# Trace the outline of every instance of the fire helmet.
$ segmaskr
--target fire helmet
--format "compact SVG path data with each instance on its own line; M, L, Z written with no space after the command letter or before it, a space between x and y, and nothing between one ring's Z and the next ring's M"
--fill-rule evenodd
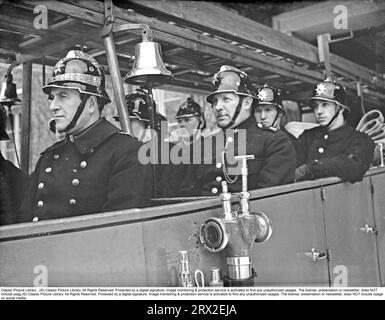
M333 102L350 112L350 108L346 106L346 92L345 88L341 85L334 81L329 78L328 77L325 81L318 83L316 87L313 90L312 95L309 99L309 101L320 100L328 101Z
M183 103L179 108L176 115L176 119L181 118L185 118L197 116L197 117L201 117L201 108L199 104L194 101L191 97L188 97L186 102Z
M79 50L72 50L68 52L66 57L60 60L54 67L52 75L48 80L47 84L43 88L43 92L50 95L52 88L59 88L76 89L81 93L98 96L105 103L110 103L111 101L105 89L105 74L103 69L95 59L90 55Z
M206 98L209 103L213 103L213 98L215 94L229 92L244 96L248 96L256 100L256 98L253 92L251 83L246 73L232 66L227 65L223 65L218 72L214 75L212 80L213 90Z
M0 106L0 140L10 140L9 136L6 131L7 123L7 113L4 106L1 103Z
M287 112L286 111L283 107L281 95L279 90L267 84L264 85L264 86L257 89L257 97L258 99L255 105L255 106L262 105L272 105L277 107L279 113L285 114Z
M150 121L150 116L149 109L147 103L147 96L146 92L142 89L137 89L131 94L126 96L126 104L128 111L129 117L132 119L137 119L141 121L145 122L146 126L148 126ZM167 121L167 118L157 112L155 116L155 120L154 127L155 125L155 130L160 131L162 121ZM155 103L153 100L153 108L157 108ZM119 117L115 117L116 120L119 120Z

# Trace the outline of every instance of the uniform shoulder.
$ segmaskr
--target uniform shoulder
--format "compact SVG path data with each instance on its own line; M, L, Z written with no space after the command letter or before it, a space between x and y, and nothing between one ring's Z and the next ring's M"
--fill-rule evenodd
M361 132L357 130L354 130L353 133L353 135L357 137L359 140L366 141L370 141L374 143L372 138L368 135L365 133Z
M44 150L40 153L41 155L46 153L59 147L66 144L65 138L64 140L61 140L55 143L49 147Z
M122 145L123 145L134 147L139 147L144 144L141 142L135 137L130 134L119 131L115 133L112 136L113 139L122 143Z

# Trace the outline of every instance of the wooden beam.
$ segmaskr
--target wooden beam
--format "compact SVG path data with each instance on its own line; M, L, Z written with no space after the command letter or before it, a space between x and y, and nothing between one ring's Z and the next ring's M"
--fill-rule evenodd
M248 64L251 58L254 62L253 67L271 72L275 72L282 75L298 79L301 78L305 81L313 83L323 79L323 74L299 67L285 61L280 61L268 56L260 55L253 50L241 48L221 40L211 38L202 34L183 28L116 7L114 10L117 24L129 23L145 23L153 30L155 39L163 41L190 49L196 51L219 57L223 59L231 61L236 57L243 64ZM21 0L25 4L32 3L45 5L49 11L66 14L70 16L103 25L104 21L104 10L103 3L96 2L91 4L89 1L77 1L77 6L70 3L66 3L55 1L41 1ZM247 56L250 59L243 61L243 56ZM82 10L79 10L78 6L82 6Z
M263 48L277 52L283 55L289 55L296 59L301 59L308 62L318 64L318 51L316 47L305 42L282 33L257 23L249 19L233 14L222 8L209 3L190 1L163 1L131 0L138 7L142 7L148 10L156 10L167 16L173 17L181 22L193 24L197 28L206 28L215 34L222 34L226 37L236 37L249 43L256 44ZM365 81L385 89L385 82L381 80L374 70L371 70L332 54L331 59L332 64L345 71L354 70L355 76L360 78Z
M32 65L31 61L23 64L23 98L22 96L23 109L21 123L22 128L21 147L21 169L25 174L29 175L30 146L31 122L31 113L32 91Z
M214 4L208 2L188 1L160 1L134 0L126 2L129 7L131 2L134 8L141 8L148 10L154 11L168 17L174 21L189 25L215 35L221 35L226 38L257 45L262 48L275 51L287 56L293 57L307 61L317 61L317 54L316 50L308 51L304 42L285 35L278 37L275 30L242 16L236 14Z
M336 29L334 26L334 19L338 16L333 11L337 5L346 7L347 17L347 28L355 32L364 29L375 28L384 24L385 6L385 2L381 1L323 1L323 2L298 9L282 13L273 17L273 25L276 30L285 33L292 32L309 41L316 39L317 34L329 33L334 36L348 31L345 29Z
M52 44L48 46L36 51L32 51L31 53L27 54L18 54L17 57L17 61L20 63L24 63L29 61L33 61L42 57L62 52L62 51L67 50L77 44L81 44L82 42L82 35L76 35L74 37L62 40L58 42Z
M174 25L167 23L116 7L114 8L115 16L118 24L130 22L133 23L147 23L153 31L155 39L206 54L219 57L227 61L231 61L256 68L279 74L289 78L298 79L305 82L314 83L323 79L322 73L305 69L297 66L290 62L285 61L262 55L249 49L244 49L221 40L211 38L208 36ZM103 3L84 1L77 1L76 5L55 1L40 1L22 0L23 3L43 4L51 11L67 15L87 21L91 23L102 25L104 22L104 12ZM358 72L362 79L367 82L372 83L375 77ZM362 70L360 66L354 64L353 70ZM306 48L313 47L305 43L302 43ZM295 39L289 37L290 41L296 43ZM314 46L310 51L318 52ZM232 34L239 30L235 29ZM282 52L286 49L281 47ZM83 10L78 10L80 6ZM159 2L152 2L155 4Z

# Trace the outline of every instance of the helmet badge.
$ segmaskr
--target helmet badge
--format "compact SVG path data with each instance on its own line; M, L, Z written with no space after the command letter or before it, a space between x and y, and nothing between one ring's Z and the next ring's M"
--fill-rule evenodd
M321 83L317 85L316 92L317 96L321 96L333 98L334 96L334 92L335 86L331 83Z
M258 94L258 99L262 102L269 102L274 100L274 95L273 91L269 88L263 88Z

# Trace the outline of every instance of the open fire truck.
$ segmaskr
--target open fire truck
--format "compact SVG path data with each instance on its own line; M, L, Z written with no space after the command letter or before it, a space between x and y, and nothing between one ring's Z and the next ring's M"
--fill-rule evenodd
M194 286L194 271L201 270L207 286L213 282L212 275L219 270L225 285L284 286L383 286L385 282L385 168L380 165L371 167L361 182L351 184L334 177L256 190L249 190L248 212L236 212L242 199L223 191L220 197L208 197L161 199L154 198L152 207L94 214L75 217L11 225L0 227L0 286L33 286L44 275L49 286L123 287ZM23 95L21 168L28 173L29 164L31 121L31 84L32 64L53 65L73 46L80 45L107 69L114 83L115 99L122 121L126 120L121 79L132 68L135 44L142 41L144 30L151 29L153 40L162 44L163 61L174 76L158 88L182 87L187 89L209 91L211 76L222 64L231 64L243 69L257 82L265 81L286 91L291 99L299 102L307 97L310 89L330 72L337 77L358 101L354 107L359 117L369 110L383 108L385 100L385 75L329 52L329 44L333 41L327 31L318 36L318 47L243 17L212 3L181 1L128 1L114 6L111 1L0 1L0 56L3 62L23 65ZM48 12L48 30L33 28L37 5ZM385 5L377 2L376 12L382 19L373 27L383 39ZM122 129L129 129L129 124L122 122Z

